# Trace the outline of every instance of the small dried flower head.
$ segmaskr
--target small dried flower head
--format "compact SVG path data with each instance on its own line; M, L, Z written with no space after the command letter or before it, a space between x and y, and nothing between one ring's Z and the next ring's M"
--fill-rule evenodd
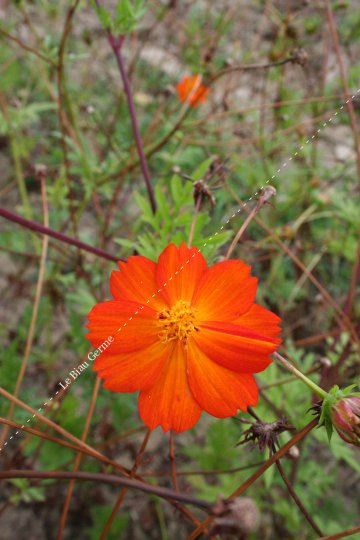
M312 408L319 417L319 426L325 426L329 441L330 441L334 426L342 440L360 447L360 393L352 391L356 385L352 385L342 390L336 385L328 392L322 403L318 403Z
M245 538L249 533L255 529L259 520L259 515L257 507L254 501L248 497L241 497L227 500L222 498L219 499L212 509L212 515L215 516L213 527L209 533L209 537L220 534L235 535L239 539Z
M292 460L296 460L299 459L300 455L300 451L298 447L295 445L288 450L288 451L286 455Z
M209 200L211 207L215 207L216 202L214 197L211 192L209 186L204 182L205 181L201 179L199 180L194 182L193 186L194 188L193 195L195 203L196 205L198 202L199 198L201 198L201 204L206 198Z
M47 168L46 165L38 163L34 165L34 169L35 175L38 180L40 180L45 177L47 172Z
M257 211L258 211L266 204L270 204L269 201L272 197L276 195L276 190L273 186L269 185L268 185L263 188L262 189L260 194L258 198L257 207Z
M271 450L278 445L278 436L285 431L290 431L295 429L293 426L289 425L286 418L282 418L274 422L268 423L259 421L253 422L251 427L243 433L243 439L237 445L241 445L251 441L258 444L260 451L263 451L266 447Z
M302 48L295 48L292 52L292 62L301 66L305 66L308 61L308 53Z

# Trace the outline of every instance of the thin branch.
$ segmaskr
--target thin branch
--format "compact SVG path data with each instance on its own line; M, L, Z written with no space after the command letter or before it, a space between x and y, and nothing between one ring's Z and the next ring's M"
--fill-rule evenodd
M248 215L244 222L241 226L235 237L232 242L226 254L225 259L226 260L228 259L250 223L256 215L272 196L276 194L276 189L269 185L262 189L257 203Z
M301 430L296 434L284 445L275 453L250 477L238 488L231 494L230 498L238 497L244 493L267 469L275 463L282 457L295 445L305 437L311 430L317 426L319 420L315 419L310 422Z
M108 459L99 452L95 450L89 445L88 445L54 422L46 417L38 411L34 409L9 393L4 388L0 387L0 395L11 401L31 414L33 418L37 418L50 427L65 438L77 444L80 448L84 448L92 453L93 456L101 460ZM114 466L121 472L127 476L128 476L129 472L125 467L123 467L115 462L113 462Z
M131 119L132 126L140 163L144 178L148 193L151 207L154 214L156 211L156 202L150 176L147 160L144 151L137 118L133 97L130 81L127 72L121 50L125 36L114 36L109 29L108 32L108 40L110 45L113 50L119 70L127 100L129 112ZM100 0L95 0L97 7L100 8L101 4Z
M122 259L111 254L101 249L95 247L56 231L48 227L46 227L35 221L27 219L13 212L2 207L0 207L0 216L23 227L54 238L65 243L72 245L108 260L116 262Z
M146 158L150 157L167 143L175 132L180 128L184 120L188 115L192 108L188 99L181 109L178 117L171 128L169 130L161 139L148 147L144 151ZM120 171L111 175L111 179L117 178L118 176L127 174L137 167L139 163L139 159L127 163L124 168ZM232 69L242 70L251 69L259 69L260 67L265 68L266 66L273 67L276 63L273 64L255 64L253 65L249 64L247 68L246 65L233 66ZM206 84L210 84L220 76L218 71ZM290 61L290 58L279 62L282 64ZM98 186L101 185L107 181L107 179L99 182ZM206 86L204 90L205 92Z
M288 63L294 63L295 60L293 56L291 56L281 60L268 63L244 64L239 64L227 67L219 71L212 76L209 81L206 82L207 85L210 85L221 77L228 74L241 71L264 70L270 69L270 68L282 66Z
M66 125L65 114L63 108L65 98L64 85L64 59L66 44L66 42L71 30L72 20L79 4L80 0L75 0L72 6L70 6L67 12L58 53L57 76L58 100L57 98L58 110L58 117L61 135L61 143L63 152L67 183L69 192L69 203L70 215L73 228L73 232L76 236L77 230L77 225L76 212L74 202L74 194L71 182L70 173L70 165L68 155L68 148L66 140Z
M315 522L302 503L302 502L295 491L291 483L287 477L279 459L276 463L277 468L291 496L301 512L312 528L317 534L322 535L324 534Z
M325 0L325 8L331 34L339 67L340 76L347 101L346 105L349 115L354 140L354 144L357 158L357 169L359 181L360 183L360 144L357 121L354 108L354 105L348 84L347 76L342 56L340 42L331 4L329 0Z
M205 510L210 510L214 503L193 497L184 493L179 493L170 489L151 485L134 479L99 473L78 472L56 471L40 471L18 470L10 470L8 471L0 471L0 479L22 478L71 480L100 482L118 485L134 489L166 499L177 501L192 505Z
M254 219L269 236L294 262L308 277L308 278L315 286L329 305L334 309L336 318L339 323L349 331L354 341L359 348L360 342L358 335L358 333L350 319L328 292L315 277L312 273L308 271L306 267L302 262L284 242L282 242L269 226L258 216L255 216ZM250 211L237 195L231 187L227 185L227 189L242 208L249 213Z
M28 363L28 359L32 348L34 337L39 308L45 273L45 270L49 239L47 235L43 237L40 262L37 282L36 286L35 295L30 324L27 336L25 348L13 396L18 397ZM44 169L39 169L36 174L41 186L41 194L44 226L47 227L49 223L49 217L46 193L46 179ZM4 429L0 438L0 447L2 447L5 440L7 439L9 428L7 425ZM8 414L7 416L9 420L12 420L16 403L11 402Z
M85 442L87 437L96 403L96 399L98 394L101 382L101 379L96 379L95 382L89 407L86 418L81 438L81 441ZM75 484L75 480L71 480L69 484L66 497L63 508L62 514L60 519L59 532L58 530L57 540L62 540L63 535L66 523L68 513L73 492ZM82 452L78 452L75 459L73 470L75 472L79 471L78 470L83 456Z
M327 396L327 392L320 387L300 371L293 365L277 352L274 352L273 355L276 359L282 365L291 373L301 380L316 394L322 399L323 399Z
M254 106L255 105L218 112L215 112L199 118L193 119L190 122L186 123L186 127L195 127L212 120L219 121L230 116L239 115L255 111L260 113L262 111L269 109L276 109L278 108L302 105L313 103L319 103L344 99L344 94L335 94L330 96L325 96L313 97L295 100L286 100L264 103Z
M21 431L25 432L43 439L76 451L79 451L93 457L93 453L86 449L82 449L76 445L69 442L50 435L48 434L26 426L21 426L20 424L5 418L0 417L0 423L7 425L16 429L16 435Z
M189 471L177 471L177 476L212 476L237 472L260 466L265 462L261 461L255 463L240 467L233 468L227 469L199 470ZM168 472L146 472L141 475L145 478L148 477L167 477L172 475Z
M44 55L36 49L26 44L18 38L17 37L12 35L2 28L0 26L0 33L2 34L10 40L16 43L22 48L27 51L35 55L39 58L50 64L54 67L57 67L57 63L55 61L48 57Z
M178 492L179 490L179 486L177 478L176 465L175 457L174 438L174 432L172 431L170 432L169 451L169 457L171 465L171 473L173 485L174 489Z
M318 423L317 419L314 419L304 427L301 431L296 434L283 446L274 454L238 488L230 495L229 499L232 499L241 495L260 477L263 475L266 470L280 459L284 455L288 452L290 448L296 444L306 436ZM212 521L214 517L209 517L189 535L187 540L195 540Z
M349 289L347 297L344 308L344 312L350 317L352 314L354 306L353 306L355 298L357 285L360 279L360 240L359 238L357 249L353 266L352 272Z
M113 522L123 501L128 489L127 487L123 487L107 521L102 532L99 540L105 540ZM130 478L134 478L139 467L151 434L151 430L147 429L140 449L130 473Z
M189 235L188 242L187 244L189 248L191 248L193 240L196 223L198 215L202 202L203 198L202 193L200 193L197 198L193 217L191 225Z
M314 540L338 540L345 537L351 536L355 534L360 532L360 525L354 527L332 535L327 536L323 536L316 539Z
M116 470L123 474L129 475L124 472L124 468L116 462L112 460L104 455L99 453L91 447L85 446L86 447L81 447L77 445L50 435L46 433L37 430L0 417L0 422L8 425L17 429L16 435L19 431L23 431L30 434L49 441L62 446L83 454L87 455L94 458L107 465L111 466Z
M121 75L128 104L129 111L132 123L133 131L140 161L140 163L148 193L153 213L156 213L156 203L148 166L146 157L144 151L136 114L130 82L127 73L121 51L122 40L116 39L110 33L109 38L110 44L114 52L119 69Z

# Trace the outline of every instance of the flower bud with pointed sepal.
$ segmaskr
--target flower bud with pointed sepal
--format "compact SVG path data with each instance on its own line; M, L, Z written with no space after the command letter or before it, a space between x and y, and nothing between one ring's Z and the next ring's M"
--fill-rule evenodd
M352 385L342 390L336 385L329 392L323 401L321 408L321 412L319 420L319 426L325 425L329 440L331 439L333 428L335 428L340 437L345 441L360 447L360 392L353 392L355 385Z

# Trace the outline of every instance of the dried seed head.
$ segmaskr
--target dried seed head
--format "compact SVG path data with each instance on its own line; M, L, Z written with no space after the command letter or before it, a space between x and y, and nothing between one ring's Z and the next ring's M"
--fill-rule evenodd
M256 504L251 498L245 497L241 497L233 499L227 500L220 498L214 506L211 512L215 517L213 526L209 532L209 536L220 534L236 535L236 538L240 539L245 538L247 534L254 530L257 526L259 521L259 513Z
M34 165L34 170L36 178L39 180L45 176L47 172L47 168L46 165L38 163Z
M318 361L321 366L327 369L331 368L332 364L331 360L328 358L324 356L323 356L319 358Z
M272 204L268 202L271 198L271 197L276 195L276 188L270 185L266 185L268 186L263 187L259 196L256 208L258 212L265 204Z
M308 53L302 48L295 48L292 52L292 62L301 66L304 66L308 61Z
M271 197L276 195L276 191L275 187L269 185L264 188L263 189L261 197L265 200L263 201L268 201Z
M288 457L295 461L296 460L300 457L300 451L298 447L294 445L294 446L291 447L286 454Z
M200 208L201 206L203 201L207 198L209 201L212 207L215 207L216 202L214 197L211 192L209 186L201 179L202 180L195 181L193 185L194 188L193 195L195 203L196 205L199 201L199 197L201 199L200 202Z
M288 424L286 418L282 418L274 422L269 423L258 421L254 422L250 428L243 433L243 439L237 445L241 445L251 441L259 444L258 445L261 452L267 447L271 450L278 444L278 436L285 431L292 431L296 428Z

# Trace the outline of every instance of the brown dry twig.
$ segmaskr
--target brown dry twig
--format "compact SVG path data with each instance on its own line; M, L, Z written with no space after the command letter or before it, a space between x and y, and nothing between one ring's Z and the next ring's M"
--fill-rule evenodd
M20 369L17 377L15 389L13 393L14 397L18 397L27 366L35 335L35 330L44 280L49 238L48 236L44 236L42 242L41 256L33 306L31 319ZM46 181L45 168L40 165L36 167L36 176L41 188L41 192L44 227L48 227L49 221L49 216L47 199L46 194ZM8 434L8 426L6 426L3 431L0 438L0 447L2 447L4 442L7 438ZM15 407L15 403L11 401L7 419L12 420Z
M0 471L0 479L22 478L35 479L49 479L68 480L87 481L100 482L118 485L125 487L134 489L169 500L177 501L192 505L205 510L209 510L213 507L214 503L193 497L187 494L174 491L167 488L151 485L134 479L112 475L99 473L56 471L33 471L19 470Z

